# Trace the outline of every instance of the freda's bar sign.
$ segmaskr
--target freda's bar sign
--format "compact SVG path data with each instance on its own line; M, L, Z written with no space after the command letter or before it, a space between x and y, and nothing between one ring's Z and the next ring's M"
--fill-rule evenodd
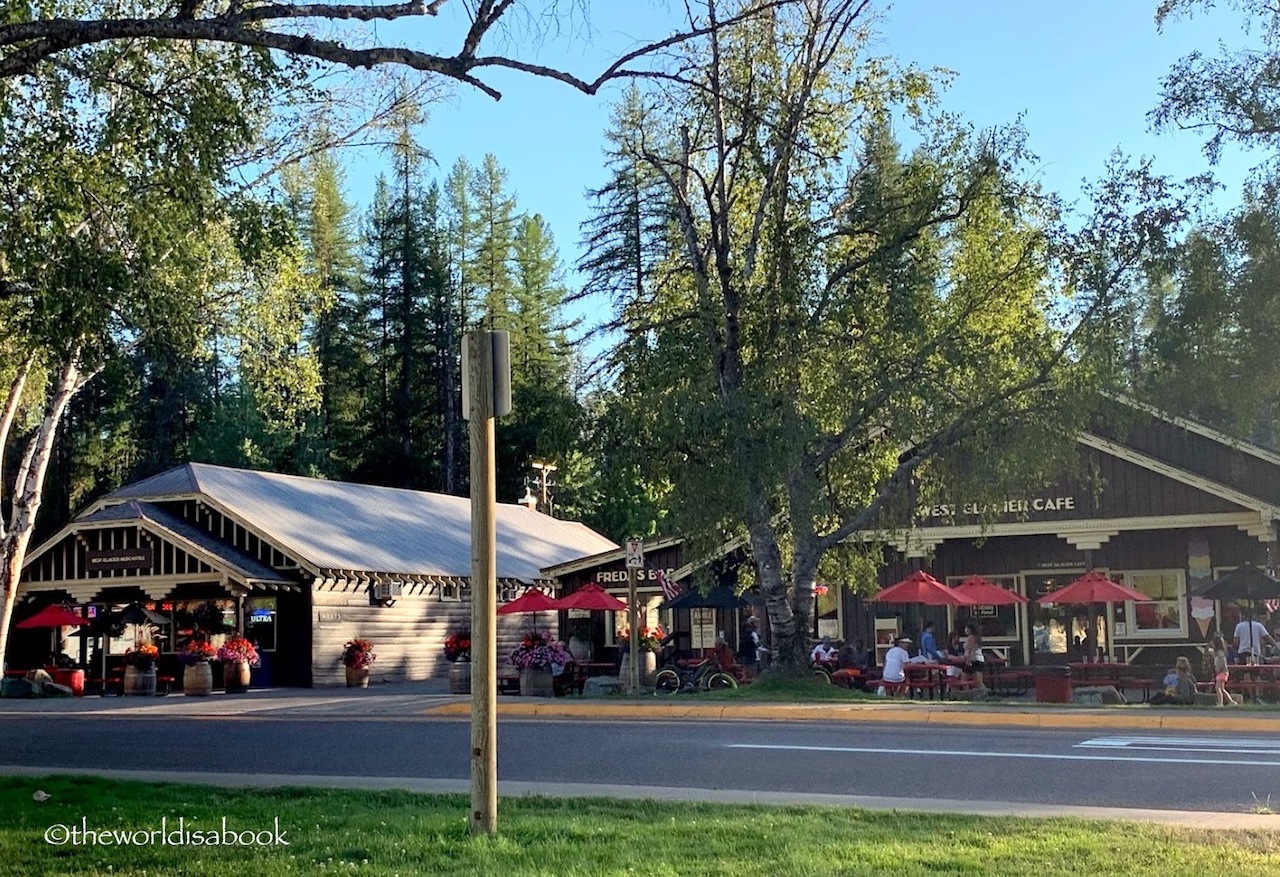
M619 583L624 583L628 581L628 575L626 570L618 570L614 571L602 571L597 574L597 582L602 584ZM637 581L658 581L656 569L638 569ZM664 573L669 579L674 573L674 568L667 568Z
M100 550L87 552L87 567L88 571L101 570L115 570L151 568L153 559L152 546L141 546L133 548Z

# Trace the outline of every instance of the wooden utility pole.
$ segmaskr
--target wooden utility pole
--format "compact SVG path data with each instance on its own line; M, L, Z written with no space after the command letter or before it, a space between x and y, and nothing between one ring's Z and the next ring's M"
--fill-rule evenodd
M628 576L631 636L630 641L630 667L629 690L632 696L638 696L640 690L639 686L640 672L639 661L640 617L637 592L637 570L631 567L628 571Z
M471 784L470 830L473 835L497 833L496 618L496 530L495 417L510 412L510 382L506 332L468 332L464 342L464 407L469 423L470 440L472 657Z

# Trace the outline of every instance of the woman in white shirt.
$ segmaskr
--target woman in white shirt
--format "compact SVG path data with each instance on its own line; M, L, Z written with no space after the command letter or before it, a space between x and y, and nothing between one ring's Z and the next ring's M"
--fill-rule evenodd
M904 646L912 644L912 639L905 637L900 637L895 640L894 646L887 651L881 678L886 682L900 683L905 681L905 664L909 661L910 655Z

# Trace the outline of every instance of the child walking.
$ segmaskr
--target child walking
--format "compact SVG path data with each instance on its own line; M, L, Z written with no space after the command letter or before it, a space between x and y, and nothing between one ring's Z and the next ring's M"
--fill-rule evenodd
M1234 697L1231 693L1226 691L1225 685L1229 678L1226 646L1222 636L1217 634L1212 641L1211 646L1214 668L1214 678L1217 706L1221 707L1225 705L1235 706L1240 704L1240 700Z

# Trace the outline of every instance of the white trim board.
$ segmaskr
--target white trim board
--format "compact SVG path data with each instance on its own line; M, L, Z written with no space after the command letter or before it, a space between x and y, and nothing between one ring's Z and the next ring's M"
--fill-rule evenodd
M973 539L1010 536L1051 535L1071 541L1072 536L1108 538L1121 532L1214 527L1234 527L1248 532L1260 524L1261 518L1258 512L1224 512L1206 514L1070 520L1064 521L1026 521L979 525L942 526L893 531L861 531L848 538L858 541L882 541L896 546L929 547L950 539Z

